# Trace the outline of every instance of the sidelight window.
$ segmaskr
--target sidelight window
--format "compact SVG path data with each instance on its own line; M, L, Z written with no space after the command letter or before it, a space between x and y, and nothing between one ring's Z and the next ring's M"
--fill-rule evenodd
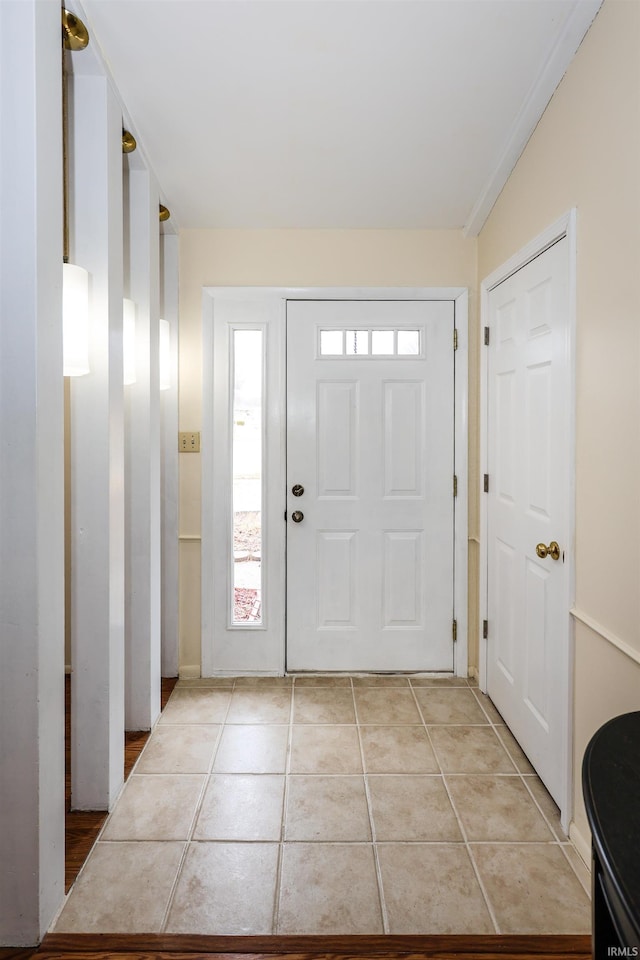
M233 624L262 624L262 595L263 587L262 562L263 436L264 364L263 331L258 329L235 329L233 333L232 478L233 501L232 507L233 577Z

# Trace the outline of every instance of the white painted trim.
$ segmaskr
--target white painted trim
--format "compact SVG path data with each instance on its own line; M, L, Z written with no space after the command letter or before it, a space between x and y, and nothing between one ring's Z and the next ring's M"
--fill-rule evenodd
M161 274L161 303L160 316L170 323L170 388L160 392L161 468L161 671L163 677L174 677L178 675L179 663L179 567L178 526L179 504L179 456L177 443L178 425L178 380L179 316L178 289L179 247L178 236L160 235Z
M214 434L214 378L213 374L214 360L214 296L204 287L202 299L202 355L203 359L202 382L202 416L201 463L202 491L211 490L213 486L214 468L213 440ZM213 676L213 636L214 614L213 589L201 589L201 668L196 674L190 673L191 667L180 667L180 676ZM202 495L201 500L201 585L214 583L214 552L212 538L207 532L213 530L213 496Z
M570 461L568 499L568 547L565 552L568 576L566 651L563 660L563 686L567 693L562 749L565 774L560 805L562 829L568 832L572 814L573 800L573 713L574 693L573 686L574 640L573 619L568 615L574 606L575 590L575 457L576 438L575 381L576 358L575 354L576 328L576 209L572 208L481 282L480 333L489 320L489 292L557 241L566 236L568 241L569 288L568 303L568 348L570 413L569 432ZM487 502L482 493L483 476L488 470L488 376L486 351L481 348L480 383L480 468L479 480L481 484L480 504L479 637L479 687L486 694L488 643L483 637L482 621L487 618L488 563L487 552Z
M469 669L468 645L468 293L465 289L455 300L454 305L458 347L454 354L454 402L455 408L454 431L454 449L455 471L457 478L457 496L454 503L454 608L457 623L457 640L454 646L454 671L457 676L466 677Z
M572 208L523 247L481 282L481 292L486 295L494 288L520 269L554 243L566 236L570 241L570 253L571 251L571 234L575 235L576 208ZM482 314L484 320L486 315Z
M71 254L91 276L89 307L89 374L73 379L70 388L69 480L71 496L70 534L71 552L70 573L71 603L69 613L72 662L75 668L71 678L71 805L74 810L111 810L123 784L125 651L125 501L123 347L123 195L122 152L117 140L122 129L120 108L104 76L79 75L70 84L73 135L69 143L69 156L73 177L71 194L75 211L70 220Z
M129 294L137 305L136 328L136 382L128 386L125 410L125 478L127 571L125 621L127 669L125 673L125 730L150 730L160 714L161 643L161 431L159 373L159 334L160 244L158 226L158 186L149 171L129 168Z
M213 326L214 304L216 297L228 300L325 300L451 300L455 302L459 344L455 357L456 384L455 390L456 417L455 430L455 453L458 476L458 499L454 536L455 578L454 595L455 615L458 622L458 640L454 652L456 674L466 677L468 669L468 290L463 287L348 287L213 287L203 287L203 405L201 461L203 490L211 488L214 467L213 458L214 413L213 406ZM202 625L201 640L202 674L208 676L219 675L212 662L213 640L213 599L211 590L202 590ZM202 497L202 583L213 583L213 548L210 532L213 528L212 497ZM285 446L282 442L280 467L286 477ZM180 541L198 538L181 536Z
M255 670L281 676L285 669L285 529L284 518L286 485L285 462L285 423L286 381L284 371L285 355L285 300L267 290L257 297L252 289L245 297L227 296L225 288L203 288L203 411L201 457L202 489L213 494L202 498L202 539L201 642L202 676L220 676L224 672L237 674ZM227 555L231 550L231 526L214 513L213 502L226 505L226 515L230 518L232 494L228 465L231 461L231 433L228 416L232 408L232 382L229 371L234 329L262 329L264 336L265 388L263 408L265 439L263 450L263 619L259 625L231 624L231 591L221 599L220 584L231 582L231 569L220 559L220 544L226 543ZM238 311L229 309L239 303L252 305L256 316L236 320ZM222 405L218 399L226 394L226 399ZM223 455L214 456L214 448Z
M635 649L607 628L575 606L570 611L572 618L578 621L587 627L601 638L616 648L626 656L636 663L640 665L640 651Z
M228 300L262 300L267 299L300 300L329 300L333 299L354 300L455 300L468 291L463 287L437 287L431 288L417 287L242 287L207 286L203 288L203 296L211 298L218 296Z
M487 354L484 348L484 326L488 323L489 311L488 293L490 288L483 281L480 291L480 369L479 438L479 518L480 528L478 544L479 567L478 608L478 681L480 689L486 694L487 690L487 660L488 644L483 635L483 622L488 616L488 581L487 542L488 511L487 500L483 493L484 476L488 471L488 371Z
M589 872L591 872L592 861L591 844L591 840L584 837L573 820L572 820L569 826L568 835L580 858Z
M515 119L494 169L480 193L463 229L464 237L475 237L479 234L497 199L508 180L530 138L601 6L603 0L578 0L568 17L562 32L541 68Z
M65 7L81 19L87 27L90 35L90 42L80 57L75 57L73 71L75 75L93 75L105 77L120 107L122 126L135 135L137 146L135 152L128 155L129 169L148 170L153 181L159 184L153 165L150 161L150 154L130 114L124 99L117 85L99 42L98 33L93 26L91 7L87 13L81 0L65 0ZM161 225L160 232L164 235L177 235L179 226L176 216L172 215L171 219ZM160 200L169 204L158 185Z

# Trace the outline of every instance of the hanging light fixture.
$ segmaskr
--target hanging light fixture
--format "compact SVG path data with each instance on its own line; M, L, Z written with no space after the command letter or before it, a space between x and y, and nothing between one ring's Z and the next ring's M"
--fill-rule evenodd
M170 325L167 320L161 319L159 321L159 390L166 390L171 388L171 363L170 340Z
M62 9L62 112L63 134L63 368L64 376L79 376L89 373L89 325L88 321L89 307L89 275L82 267L69 263L69 220L68 207L69 203L68 142L68 100L66 58L66 50L83 50L89 42L88 32L81 20L67 10Z
M125 298L123 301L123 379L124 385L129 385L136 382L136 305L131 299Z

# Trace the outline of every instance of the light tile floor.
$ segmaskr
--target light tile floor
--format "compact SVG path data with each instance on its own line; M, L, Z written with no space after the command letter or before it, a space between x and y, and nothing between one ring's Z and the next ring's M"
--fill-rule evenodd
M159 932L217 934L292 934L587 933L591 929L587 871L560 828L558 811L492 704L472 682L452 678L338 677L180 681L67 900L55 932Z

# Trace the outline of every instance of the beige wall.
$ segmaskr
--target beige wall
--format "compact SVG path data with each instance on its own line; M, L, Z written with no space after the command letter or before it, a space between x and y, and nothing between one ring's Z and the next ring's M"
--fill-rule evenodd
M577 355L577 512L576 561L578 610L600 626L595 629L577 621L574 684L575 759L575 823L579 836L586 844L588 834L580 790L580 760L589 737L609 716L640 707L640 502L640 289L636 277L640 255L640 6L637 0L607 0L526 148L476 244L456 231L188 231L181 233L181 296L180 429L201 428L201 289L206 285L340 286L374 285L468 285L472 298L481 280L571 207L578 209ZM200 556L198 539L181 542L181 666L197 668L200 660ZM200 535L199 456L181 456L181 534L196 538ZM477 491L478 344L476 311L472 307L470 357L470 490ZM477 544L470 544L471 664L475 666ZM477 496L470 503L470 537L477 536ZM632 652L627 657L605 637L619 638Z
M475 333L474 311L476 272L476 240L465 240L460 231L290 230L270 231L197 230L180 233L180 430L199 430L201 425L202 363L202 286L464 286L469 288L472 314L470 320L471 333ZM180 572L180 669L192 671L200 665L200 545L197 539L200 533L200 455L181 455L180 526L181 535ZM472 604L470 628L474 642L477 635L476 603ZM477 530L475 499L472 506L472 532ZM473 358L478 355L475 335L470 346ZM472 362L474 388L477 361ZM475 451L475 433L470 440ZM471 563L477 558L473 550Z
M577 393L576 608L600 626L596 630L576 622L575 683L575 824L583 840L589 837L579 784L581 760L588 739L603 721L626 710L640 709L640 422L640 156L640 4L635 0L607 0L545 113L479 237L478 253L479 281L570 208L577 207ZM601 634L611 634L631 647L632 657L622 653Z

